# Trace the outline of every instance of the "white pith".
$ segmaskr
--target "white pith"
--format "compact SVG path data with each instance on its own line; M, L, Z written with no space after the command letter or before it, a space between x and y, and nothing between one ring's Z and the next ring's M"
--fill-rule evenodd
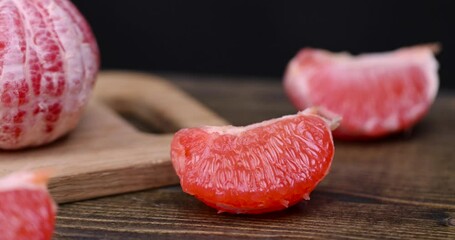
M75 127L78 122L84 107L89 98L97 70L98 58L89 43L83 42L84 34L78 26L80 19L72 19L62 6L68 7L63 0L61 6L52 1L46 0L40 2L49 13L51 21L47 22L47 29L51 24L59 43L59 53L62 54L63 70L66 86L60 99L47 97L42 94L45 88L44 80L41 81L41 94L37 96L32 92L31 73L26 65L28 60L32 58L30 47L36 52L40 62L44 65L48 64L43 59L46 52L37 45L34 38L34 30L38 31L36 26L30 26L30 22L37 19L33 16L26 15L27 4L36 4L31 1L21 0L2 1L0 5L13 3L19 10L25 29L25 41L26 49L23 53L18 47L18 38L12 34L9 38L11 48L7 52L4 57L3 71L0 77L0 93L5 82L17 83L24 78L29 86L29 91L27 95L29 102L20 106L20 110L28 112L21 124L23 133L18 139L7 139L7 134L3 135L5 140L0 142L0 149L13 149L44 144L64 135ZM62 109L58 121L54 123L52 132L45 132L47 122L43 119L41 111L37 116L32 116L32 111L36 107L43 111L54 102L61 103ZM13 106L4 106L0 101L0 117L13 115L19 110ZM54 72L47 75L55 85L58 81L59 75ZM25 64L20 61L25 58ZM80 81L80 85L75 84ZM2 135L0 130L0 139Z
M45 191L47 191L46 184L39 184L34 181L36 175L32 172L19 172L7 176L0 179L0 193L4 191L8 191L18 189L37 189Z
M326 116L330 118L322 117L318 108L308 108L293 115L286 115L278 118L267 120L262 122L256 123L246 126L234 126L230 125L226 126L207 126L202 128L209 133L225 134L234 135L238 135L243 132L260 127L266 127L267 125L271 125L275 123L286 119L293 118L300 115L309 116L316 116L321 118L326 122L329 129L333 129L337 127L341 119L337 116L331 115L333 116Z

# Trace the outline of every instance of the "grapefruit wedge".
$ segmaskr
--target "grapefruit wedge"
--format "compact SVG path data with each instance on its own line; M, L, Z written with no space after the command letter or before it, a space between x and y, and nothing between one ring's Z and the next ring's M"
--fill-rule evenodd
M309 106L318 106L325 110L327 114L333 113L342 116L343 120L339 128L333 133L335 137L347 139L364 139L381 137L408 129L415 125L426 113L434 100L437 93L439 83L437 71L439 67L434 55L439 49L438 45L430 44L403 48L390 52L365 54L354 56L347 53L333 53L323 50L307 48L302 49L289 63L284 79L285 91L293 104L299 109L303 109Z
M36 172L23 172L14 174L0 179L0 239L13 240L44 240L51 239L54 229L56 210L56 206L49 194L46 187L46 183L48 179L48 172L38 171Z
M193 195L208 205L222 212L255 214L283 209L293 205L304 199L309 199L309 194L328 173L334 154L334 148L331 131L338 124L337 120L329 120L318 115L317 109L308 109L299 113L243 127L226 126L220 127L209 127L182 129L175 134L171 146L171 156L173 165L180 180L183 191Z

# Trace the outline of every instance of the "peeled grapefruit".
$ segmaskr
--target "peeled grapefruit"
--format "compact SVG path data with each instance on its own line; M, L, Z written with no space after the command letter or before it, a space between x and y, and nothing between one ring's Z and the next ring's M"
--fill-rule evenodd
M354 56L347 53L333 53L323 50L307 48L301 50L289 63L284 80L285 91L295 106L299 109L303 109L309 106L318 106L326 110L326 114L333 113L342 116L343 120L339 128L333 133L335 137L352 139L380 137L411 128L425 115L436 96L439 83L437 71L439 66L433 54L438 50L438 45L421 45L412 47L402 48L392 52L365 54Z
M182 129L175 134L171 146L171 154L172 162L180 181L183 190L222 212L258 214L283 209L295 204L304 199L309 199L309 194L324 177L328 173L334 153L334 147L330 128L335 126L337 122L320 117L313 108L295 114L243 127L226 126L222 127L209 127Z
M99 57L97 45L94 37L87 23L72 3L68 0L1 0L0 6L0 149L15 149L44 144L52 141L68 132L75 127L79 119L83 108L87 103L99 66Z
M11 240L42 240L51 239L53 233L55 221L56 206L49 194L46 187L48 176L46 172L20 172L0 179L0 239Z

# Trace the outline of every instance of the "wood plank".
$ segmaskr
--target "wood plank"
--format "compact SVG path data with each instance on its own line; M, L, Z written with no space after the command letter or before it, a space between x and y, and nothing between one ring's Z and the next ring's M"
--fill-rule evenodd
M372 199L328 192L317 190L313 193L311 201L302 203L283 211L268 214L243 216L224 214L219 214L196 199L182 192L180 188L172 187L101 199L94 201L85 201L63 206L60 210L57 224L56 239L125 239L270 239L299 239L306 238L331 239L455 239L455 227L446 226L447 218L455 213L449 209L410 205L396 204L390 204Z

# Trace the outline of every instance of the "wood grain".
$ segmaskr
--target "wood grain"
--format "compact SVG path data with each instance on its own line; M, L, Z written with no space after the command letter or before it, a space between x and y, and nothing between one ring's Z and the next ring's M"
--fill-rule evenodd
M313 192L311 201L299 204L284 211L261 215L242 216L223 214L218 214L194 198L181 192L181 188L164 188L152 191L76 203L64 206L59 215L57 233L58 238L67 239L79 239L85 235L88 239L105 239L106 235L110 239L250 239L255 238L292 239L307 238L330 239L336 238L353 239L382 239L386 238L395 239L449 239L455 237L455 232L452 227L445 226L444 221L451 213L446 209L435 209L430 207L398 204L389 204L367 198L355 197L349 195L337 194L321 191Z
M311 195L311 199L284 211L256 216L244 216L220 214L183 192L178 186L162 188L117 196L60 205L55 239L300 239L304 238L321 239L455 239L455 227L452 223L455 218L455 144L455 130L453 126L455 119L455 94L446 94L438 97L428 116L412 131L378 141L366 142L336 142L335 158L330 173ZM242 125L296 112L284 95L278 79L266 81L262 79L163 75L235 125Z
M217 125L223 125L227 123L214 113L177 88L162 79L150 75L124 72L107 72L100 74L95 92L95 97L88 107L86 112L77 128L65 138L47 146L21 151L6 151L0 152L0 176L20 170L43 168L51 169L54 174L50 180L49 188L55 200L60 203L134 191L178 183L178 179L175 174L170 159L170 150L171 134L146 134L138 131L112 110L99 102L104 102L112 107L144 118L148 123L165 132L169 132L182 127L189 127L206 124Z

